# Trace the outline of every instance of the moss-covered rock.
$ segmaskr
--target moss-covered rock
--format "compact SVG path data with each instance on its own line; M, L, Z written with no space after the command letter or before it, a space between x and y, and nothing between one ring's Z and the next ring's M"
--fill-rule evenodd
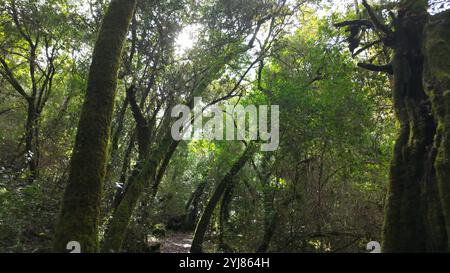
M155 226L154 224L152 231L152 235L158 238L164 238L166 235L166 229L164 224L156 224Z

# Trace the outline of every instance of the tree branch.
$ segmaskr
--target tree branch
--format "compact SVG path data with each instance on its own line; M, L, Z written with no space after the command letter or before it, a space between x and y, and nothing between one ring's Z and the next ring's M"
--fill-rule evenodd
M361 19L357 19L359 20L353 20L345 21L334 24L335 27L340 28L347 26L365 26L369 28L373 28L374 26L374 24L369 20Z
M28 35L24 29L23 30L19 19L19 16L17 8L14 1L13 0L9 9L11 13L10 14L19 32L23 38L27 41L30 46L34 46L33 42L29 34Z
M14 108L3 109L5 110L0 110L0 115L6 114L7 113L15 109L20 108L18 107L12 107Z
M393 75L394 73L393 66L390 64L385 65L381 66L372 64L362 63L358 63L358 67L366 69L370 71L379 72L384 72L390 74L388 75Z
M28 100L30 98L29 96L24 89L17 80L14 76L11 70L5 60L1 57L0 58L0 62L4 70L5 71L0 70L0 74L4 77L5 77L8 82L14 87L16 91L26 99Z
M366 45L358 50L354 53L353 54L352 56L355 57L364 51L370 48L375 45L384 42L381 40L377 40L375 41L374 41Z
M372 22L375 26L378 29L388 35L391 35L392 33L391 29L387 26L381 22L375 13L372 8L367 2L368 1L364 0L361 2L368 12L369 16L370 17Z
M147 125L147 121L142 112L136 101L136 99L134 93L135 86L134 85L129 88L126 91L127 96L130 106L131 109L136 122L139 127L146 127Z

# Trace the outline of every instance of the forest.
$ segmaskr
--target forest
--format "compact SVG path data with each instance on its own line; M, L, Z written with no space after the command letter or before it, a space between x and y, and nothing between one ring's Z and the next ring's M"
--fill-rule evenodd
M0 253L370 253L450 253L450 0L61 0L0 0Z

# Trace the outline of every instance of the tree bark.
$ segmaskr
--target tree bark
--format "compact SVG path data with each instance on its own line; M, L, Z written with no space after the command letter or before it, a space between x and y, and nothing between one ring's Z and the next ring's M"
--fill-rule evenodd
M195 191L191 194L191 196L186 204L185 208L186 214L184 221L182 225L183 230L190 231L194 231L198 216L199 210L199 204L202 196L207 185L207 184L206 180L205 182L201 182L197 187Z
M440 201L440 205L435 208L437 210L442 210L444 215L447 240L450 240L450 14L450 10L432 17L425 29L425 41L424 45L425 63L425 75L424 80L426 87L426 93L430 97L437 126L437 133L435 138L434 149L436 153L435 165ZM448 241L447 244L450 252L450 241ZM441 239L446 240L443 236ZM444 228L440 225L440 229Z
M276 229L279 221L280 221L280 217L279 213L275 210L275 190L271 187L270 183L271 183L272 172L270 164L271 154L266 153L262 160L261 167L262 171L260 172L254 163L254 168L259 178L261 185L263 196L264 220L264 232L263 237L256 251L258 253L265 253L267 252Z
M264 229L264 233L263 238L257 250L257 253L266 253L268 250L274 234L278 225L279 217L277 214L274 214L270 220L266 223L265 224Z
M393 88L394 106L401 128L400 134L395 147L393 160L391 164L390 184L383 230L383 252L448 252L448 232L445 228L446 216L445 206L449 204L448 172L450 168L443 135L448 134L449 130L445 125L445 114L440 117L431 108L448 109L448 98L441 97L438 102L429 98L426 93L423 85L424 71L424 60L429 58L428 54L434 56L434 52L421 50L423 44L430 45L429 37L424 36L424 29L430 19L425 9L420 11L404 9L399 11L396 25L393 67L395 84ZM448 58L448 44L440 40L439 45L434 44L435 50ZM427 93L443 94L446 88L431 89ZM438 68L431 63L430 70L443 68ZM442 83L446 80L441 78L438 82ZM434 71L432 76L440 74ZM448 74L448 63L446 69Z
M225 190L223 194L220 206L219 219L219 247L222 251L227 252L233 252L233 251L232 247L227 244L225 240L225 238L226 226L230 216L230 204L232 200L233 196L233 193L235 189L236 184L229 184L227 188Z
M129 223L133 213L143 193L147 189L155 182L158 169L164 155L164 151L166 151L172 140L170 127L168 125L163 139L158 147L150 152L144 158L144 154L141 153L139 162L128 181L125 191L122 195L109 223L106 232L102 248L102 252L120 252L124 241Z
M141 170L136 170L134 175L130 179L126 191L123 195L121 200L113 214L110 222L109 222L102 248L102 252L120 252L125 238L127 229L132 215L137 205L142 194L151 184L155 177L157 166L157 161L153 160L148 160Z
M25 129L25 141L26 157L28 165L29 174L28 179L28 183L31 184L34 182L37 177L38 165L38 145L37 140L39 131L37 125L38 127L38 114L36 113L36 109L35 105L34 98L30 97L27 101L28 102L27 113L27 119Z
M383 252L448 252L450 245L450 143L450 116L449 112L450 104L449 94L450 48L450 11L433 16L429 16L427 1L406 0L399 3L398 14L394 19L392 26L387 26L377 17L367 1L361 1L368 12L371 23L364 25L382 35L384 46L393 49L393 60L386 66L358 65L371 71L382 71L393 75L393 84L392 91L395 112L400 124L399 136L395 146L390 171L390 178L383 229ZM360 21L347 21L337 25L342 26L348 25L358 30L362 25ZM350 38L355 38L354 33L350 32ZM350 49L355 45L350 44Z
M57 252L65 252L67 243L71 241L76 241L80 243L82 252L98 252L98 228L101 193L105 172L107 153L116 88L117 75L121 57L122 48L125 41L132 16L136 7L136 0L112 0L104 18L94 50L90 71L86 96L83 106L72 156L68 184L64 196L60 216L56 227L54 247Z

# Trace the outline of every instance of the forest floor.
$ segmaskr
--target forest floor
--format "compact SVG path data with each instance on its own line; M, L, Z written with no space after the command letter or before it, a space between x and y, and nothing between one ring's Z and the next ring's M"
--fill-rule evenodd
M192 243L192 234L190 233L180 233L177 232L173 233L169 233L166 238L160 241L161 245L161 253L189 253L190 248Z

